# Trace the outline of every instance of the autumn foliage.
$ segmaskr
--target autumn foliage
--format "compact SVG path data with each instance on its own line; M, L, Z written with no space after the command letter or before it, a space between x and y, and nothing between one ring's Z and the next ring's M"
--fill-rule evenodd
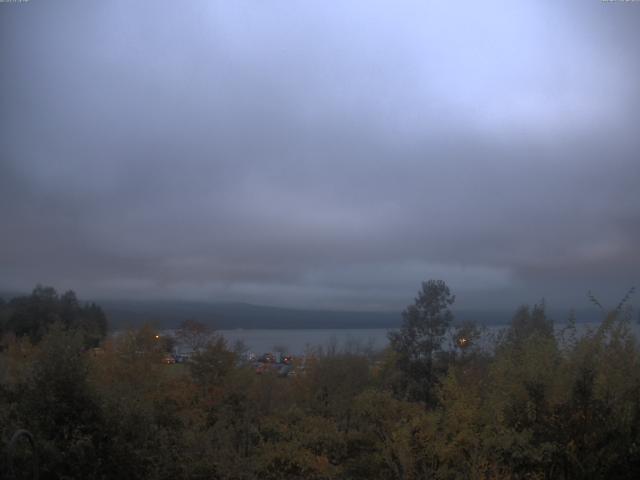
M168 365L162 361L167 349L158 343L157 332L148 326L102 338L100 350L88 347L86 329L54 320L36 335L5 332L0 355L0 436L3 466L7 469L6 446L16 429L28 429L37 441L41 478L50 479L414 479L640 479L640 350L632 331L630 311L621 308L605 315L600 324L584 332L572 321L559 331L546 315L544 305L519 309L501 336L481 342L482 331L472 325L455 325L448 309L454 300L443 284L425 284L415 302L437 300L439 307L416 305L406 311L404 327L392 335L390 347L383 352L336 348L313 351L296 376L258 375L214 332L206 331L206 343L194 338L199 350L191 363Z

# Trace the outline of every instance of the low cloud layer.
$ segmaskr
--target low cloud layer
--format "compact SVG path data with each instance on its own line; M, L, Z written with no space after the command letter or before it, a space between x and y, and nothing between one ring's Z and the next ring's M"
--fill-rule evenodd
M447 279L463 306L509 306L545 297L556 306L582 305L588 288L612 304L640 277L640 207L640 104L639 5L632 2L423 2L124 2L32 2L0 5L0 219L0 290L28 289L38 282L77 290L82 297L175 298L243 301L291 306L360 309L396 309L410 302L422 279Z

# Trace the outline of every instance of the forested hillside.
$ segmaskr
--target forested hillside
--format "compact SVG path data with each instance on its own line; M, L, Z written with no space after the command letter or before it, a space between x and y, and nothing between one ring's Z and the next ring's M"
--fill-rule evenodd
M76 316L66 317L61 309L52 317L39 310L43 328L18 330L5 302L2 306L5 327L0 356L0 423L4 473L11 462L18 474L26 474L37 461L42 479L93 479L116 478L186 479L636 479L640 473L640 349L630 327L632 312L626 301L610 312L603 312L600 326L579 336L572 322L557 336L543 305L520 308L489 350L478 347L483 331L473 324L455 322L450 309L456 299L442 281L424 282L415 302L404 311L402 327L390 335L390 348L380 353L318 349L295 361L297 375L259 374L225 343L224 339L202 326L192 324L196 352L189 363L168 365L164 360L168 346L150 326L102 339L100 348L91 348L96 306L80 307ZM38 460L24 444L8 458L8 444L14 432L26 428L36 440ZM68 297L47 292L48 305L60 309ZM446 338L454 338L457 346L453 352L442 348ZM35 289L33 301L42 302L43 289Z

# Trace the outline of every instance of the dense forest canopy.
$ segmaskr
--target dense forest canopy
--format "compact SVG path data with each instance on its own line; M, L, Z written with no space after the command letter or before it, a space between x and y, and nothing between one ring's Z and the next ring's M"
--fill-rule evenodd
M171 347L150 325L114 336L104 336L106 322L97 305L81 306L71 291L60 296L52 289L38 286L31 296L0 303L4 336L0 356L0 425L4 474L11 464L15 473L27 475L35 461L27 447L5 454L13 432L26 428L36 440L41 479L145 478L150 479L578 479L636 479L640 473L640 348L631 328L631 310L626 301L605 315L598 326L579 335L572 320L556 335L543 304L518 309L511 324L485 349L479 340L487 333L471 324L457 325L450 309L455 299L444 281L424 282L414 303L403 312L403 327L390 333L390 346L380 353L355 348L310 350L303 359L294 359L296 375L259 374L221 336L195 321L183 322L177 336L194 345L194 356L185 364L167 364L163 361ZM442 348L445 337L453 339L454 349ZM100 348L89 348L100 338Z
M47 332L52 325L58 322L66 329L77 330L82 334L84 342L87 346L97 346L107 333L107 319L101 308L93 302L82 305L78 300L74 291L70 290L60 295L54 288L37 285L30 295L14 297L8 303L0 299L0 334L4 332L12 333L20 337L25 336L29 337L31 341L38 342Z

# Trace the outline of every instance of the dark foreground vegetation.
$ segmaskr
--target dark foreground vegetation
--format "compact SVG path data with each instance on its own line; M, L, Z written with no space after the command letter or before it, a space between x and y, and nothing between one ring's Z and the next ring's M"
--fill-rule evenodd
M572 321L558 334L542 306L519 308L510 326L487 347L481 331L472 324L454 326L450 308L455 299L442 281L425 282L414 304L405 309L403 328L390 335L390 348L376 355L354 348L344 351L320 350L306 357L304 368L297 376L257 375L218 337L210 335L203 344L196 325L189 331L197 352L188 364L163 365L166 348L149 326L113 337L106 337L106 322L99 306L81 306L71 292L60 296L52 289L37 288L31 296L0 303L0 326L3 336L0 357L0 421L3 479L11 460L18 475L26 476L36 461L24 443L9 459L8 444L15 430L27 429L36 440L41 478L52 479L632 479L640 478L640 350L631 330L631 309L623 304L605 315L600 326L579 336Z

